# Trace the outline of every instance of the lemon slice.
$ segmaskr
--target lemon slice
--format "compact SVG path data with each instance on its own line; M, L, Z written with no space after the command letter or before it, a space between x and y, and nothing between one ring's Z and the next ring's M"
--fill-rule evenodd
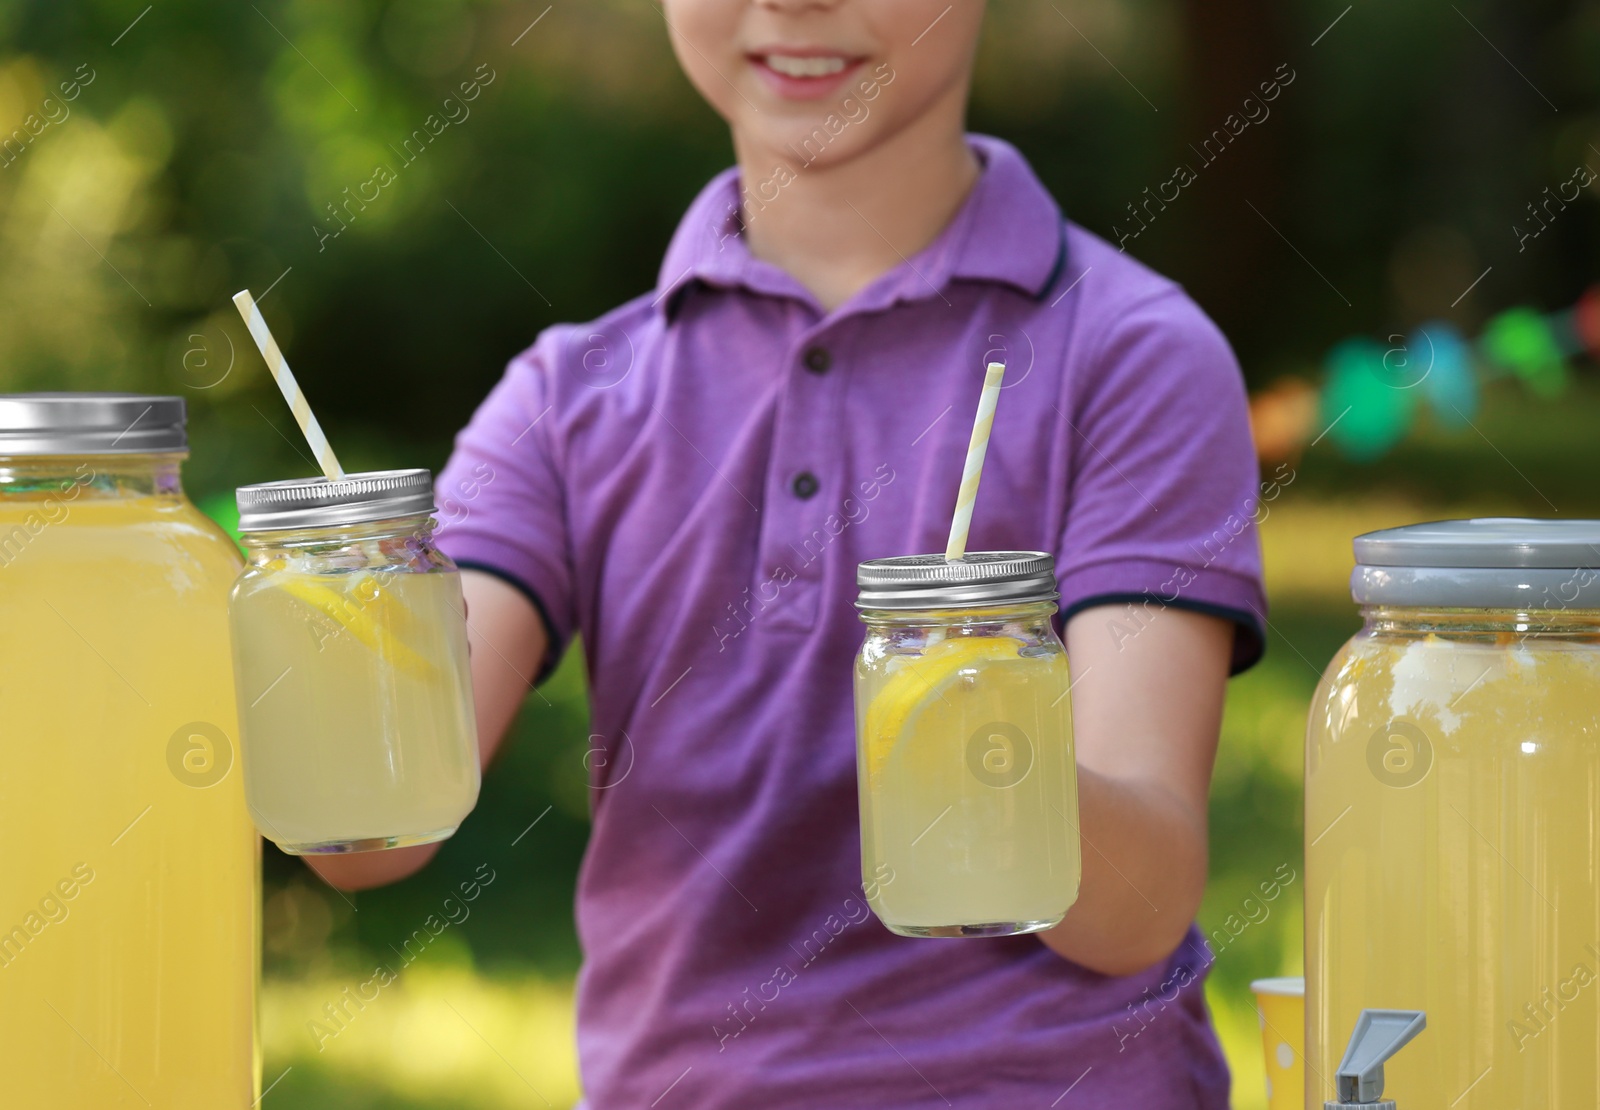
M907 735L908 727L923 710L937 708L963 671L989 663L1017 660L1022 641L1009 637L964 636L944 640L928 648L920 657L904 659L901 667L890 675L867 707L863 729L864 752L869 783L877 779L897 744Z
M318 583L313 576L284 571L273 578L274 585L327 616L386 661L414 675L426 675L433 670L432 665L405 642L398 633L415 622L412 614L392 591L384 590L374 579L364 575L354 579L343 592Z

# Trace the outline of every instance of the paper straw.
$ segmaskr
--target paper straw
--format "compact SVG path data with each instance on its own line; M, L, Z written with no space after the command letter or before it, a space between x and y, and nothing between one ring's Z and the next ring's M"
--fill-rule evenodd
M232 299L270 370L328 481L338 481L344 479L344 472L257 306L248 290L241 290Z
M947 560L957 560L964 557L974 505L1005 368L1003 363L994 362L988 365L966 458L962 480L945 555Z

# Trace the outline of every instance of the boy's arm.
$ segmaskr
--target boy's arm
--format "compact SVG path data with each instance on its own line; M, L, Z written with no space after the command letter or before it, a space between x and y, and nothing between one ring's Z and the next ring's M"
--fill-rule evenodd
M1080 896L1062 924L1040 936L1054 951L1090 969L1108 975L1128 975L1164 959L1176 949L1194 919L1204 891L1208 866L1208 797L1235 630L1228 620L1174 608L1161 609L1134 635L1115 635L1107 626L1124 612L1119 606L1082 610L1068 621L1066 639L1073 677L1072 704L1079 784L1083 874Z
M468 635L481 766L487 766L519 709L547 651L548 634L535 607L521 592L494 575L472 570L462 570L462 588L468 611ZM401 849L336 856L306 857L308 864L330 884L344 889L357 890L383 885L406 877L423 867L441 846L437 843Z

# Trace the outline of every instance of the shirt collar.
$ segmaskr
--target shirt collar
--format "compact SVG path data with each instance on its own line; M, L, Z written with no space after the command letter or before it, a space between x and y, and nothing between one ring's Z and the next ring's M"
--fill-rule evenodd
M857 294L845 308L864 309L939 296L952 280L1007 284L1035 298L1043 296L1064 268L1066 246L1060 209L1021 155L1011 144L988 136L970 135L967 139L983 163L983 172L957 215L931 245ZM719 174L699 194L680 223L662 262L655 303L671 316L685 291L696 281L715 288L743 288L759 294L790 297L813 303L811 295L785 271L752 256L745 242L739 217L740 177L736 167Z

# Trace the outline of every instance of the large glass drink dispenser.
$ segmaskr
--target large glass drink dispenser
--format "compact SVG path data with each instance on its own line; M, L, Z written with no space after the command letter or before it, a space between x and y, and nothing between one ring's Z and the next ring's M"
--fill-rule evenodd
M1346 1038L1365 1007L1426 1011L1429 1032L1388 1063L1386 1096L1410 1107L1590 1109L1600 1105L1600 522L1482 519L1417 525L1362 536L1355 541L1354 599L1362 609L1363 628L1332 661L1313 704L1306 747L1306 838L1307 1106L1331 1100Z
M232 542L185 498L178 473L187 448L181 398L108 394L0 395L0 401L0 836L0 1105L70 1110L249 1110L258 1090L254 1029L260 856L238 769L234 697L228 647L227 595L241 560Z

